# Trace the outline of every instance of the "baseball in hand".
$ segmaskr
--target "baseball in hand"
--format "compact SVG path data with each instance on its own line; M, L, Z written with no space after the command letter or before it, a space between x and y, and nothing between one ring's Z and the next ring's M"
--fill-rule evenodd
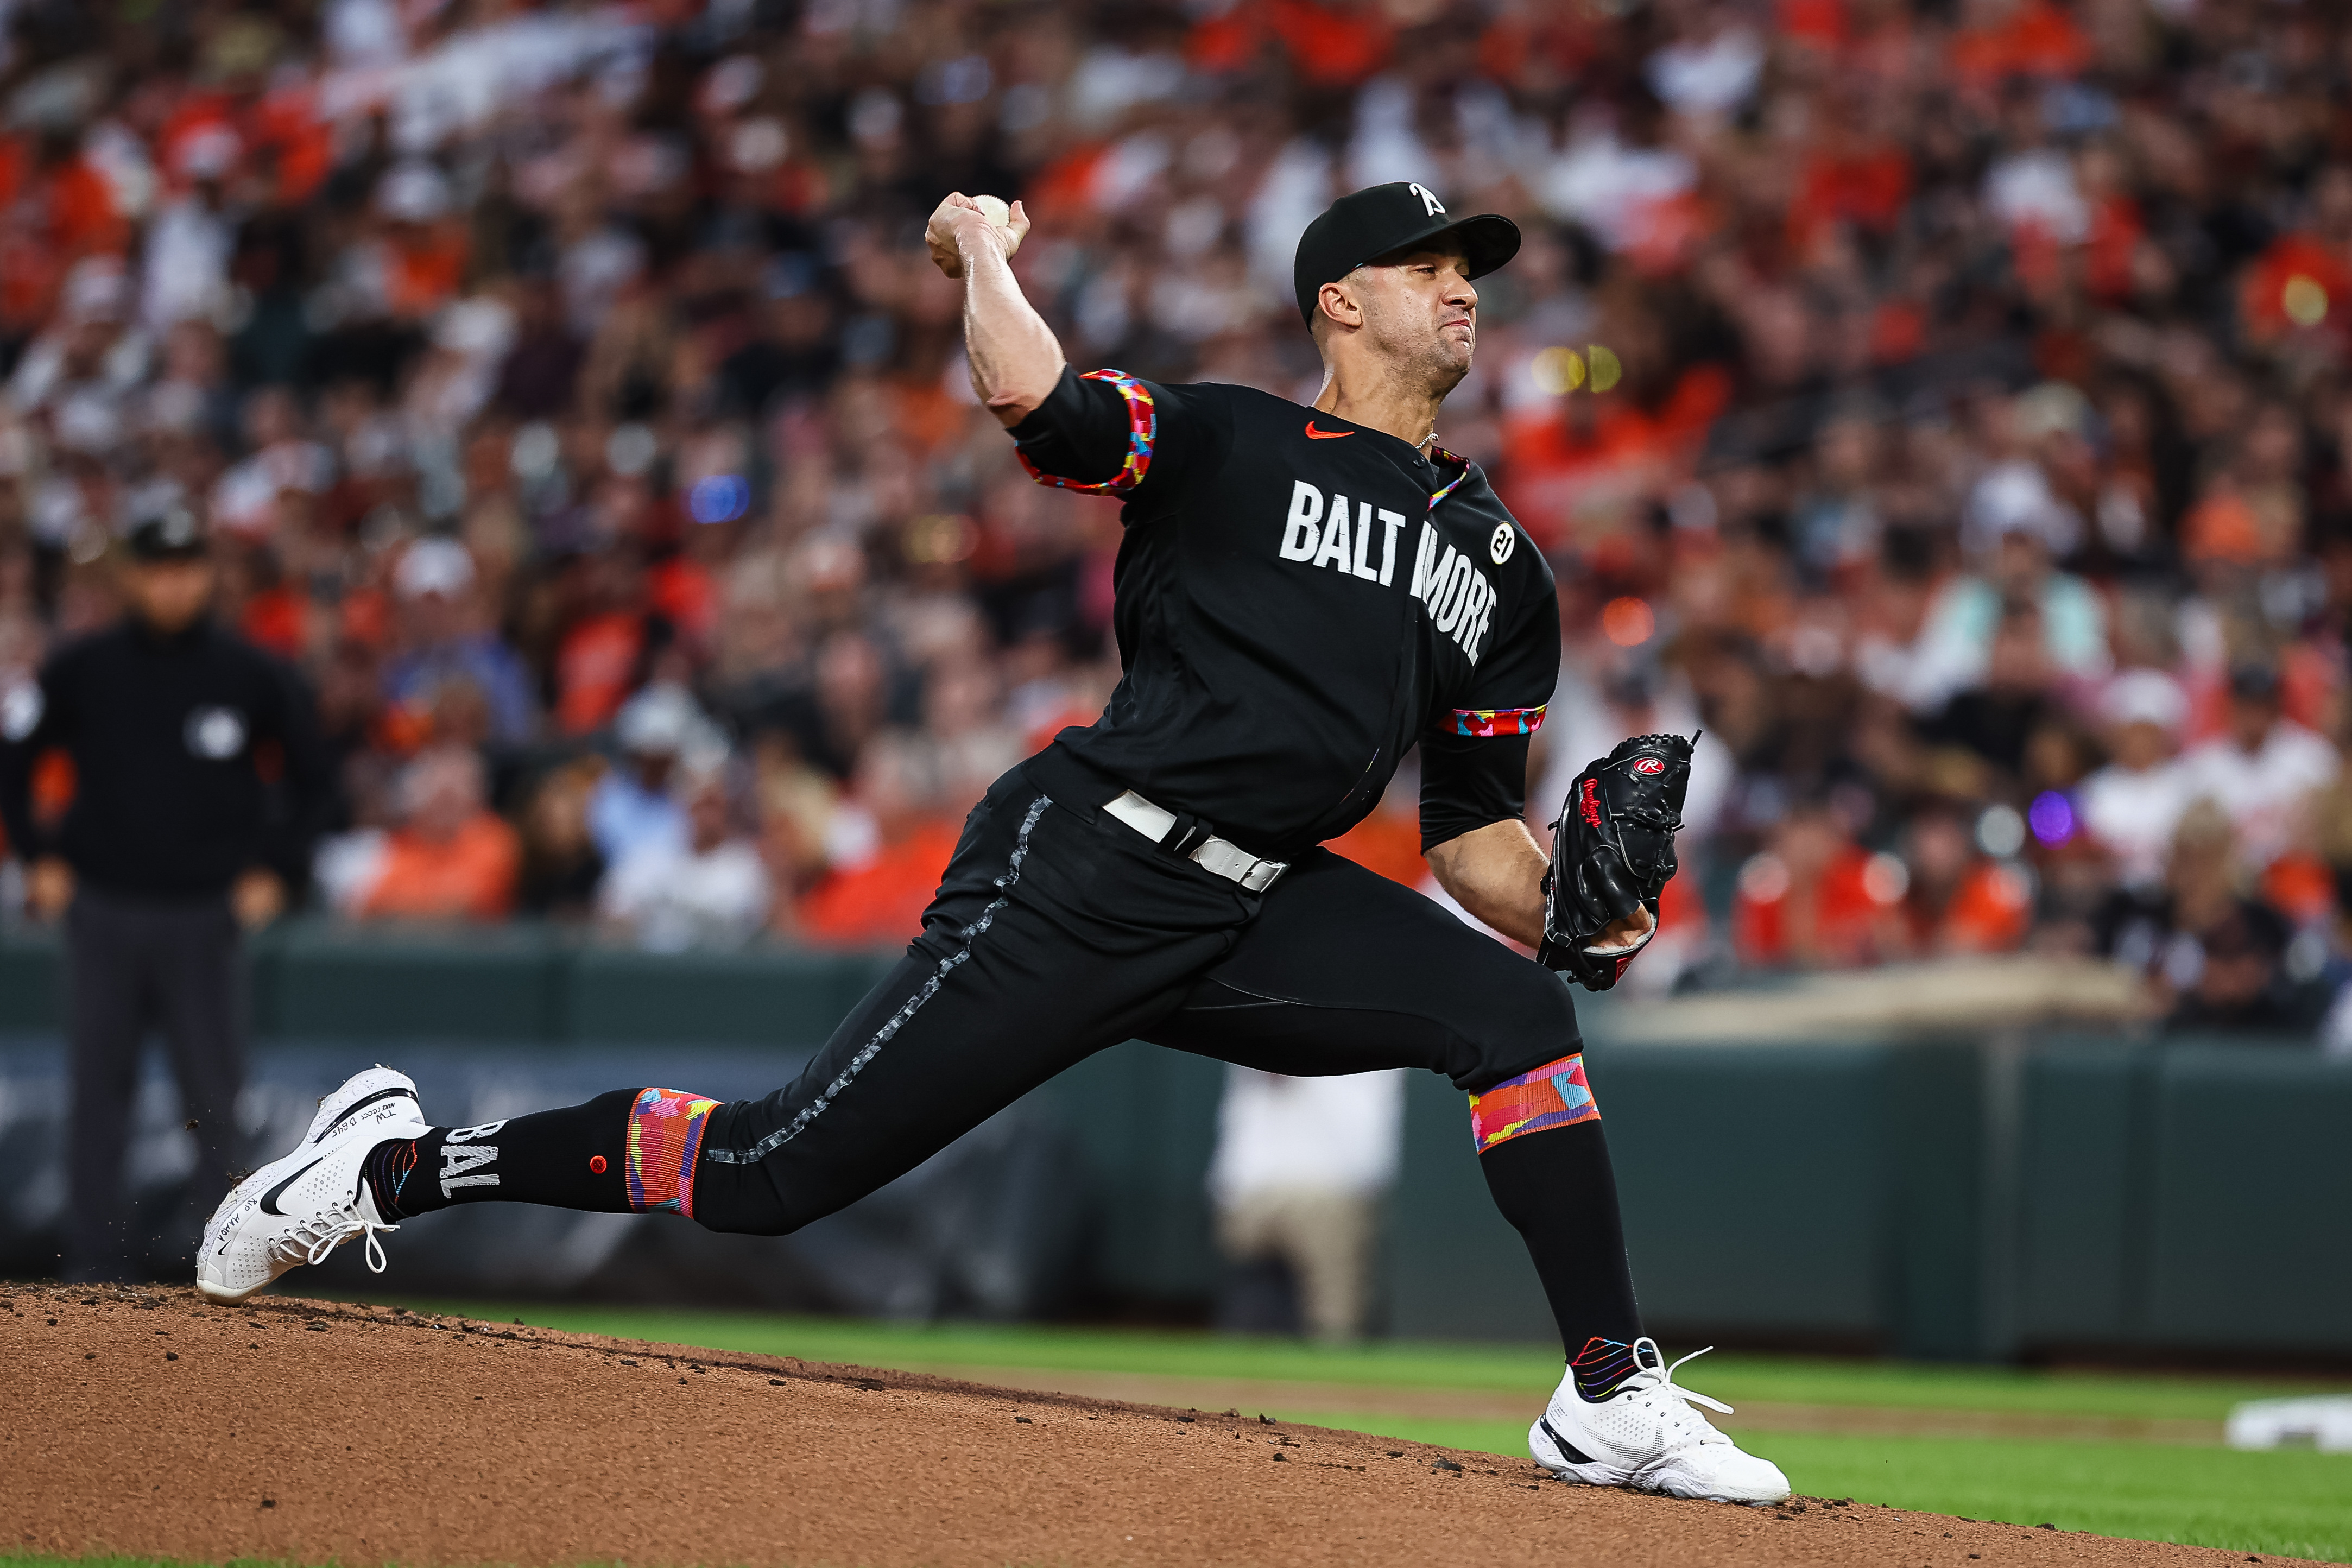
M963 270L956 236L958 226L969 224L968 215L978 214L999 237L1005 258L1016 254L1031 223L1017 203L1011 207L1001 198L985 195L970 196L955 193L943 199L927 224L925 238L931 258L948 279L961 279Z

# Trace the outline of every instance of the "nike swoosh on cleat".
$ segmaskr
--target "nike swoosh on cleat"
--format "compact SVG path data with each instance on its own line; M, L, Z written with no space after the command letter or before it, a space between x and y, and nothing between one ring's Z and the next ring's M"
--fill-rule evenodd
M1551 1426L1547 1418L1540 1418L1539 1424L1543 1431L1554 1443L1564 1458L1572 1463L1590 1464L1595 1461L1566 1440L1558 1430Z
M1306 436L1313 439L1325 439L1340 438L1351 436L1357 432L1351 430L1333 431L1326 431L1318 429L1311 419L1305 426Z
M294 1182L324 1159L322 1155L279 1183L260 1199L259 1205L263 1212L279 1217L289 1217L276 1205L276 1200Z

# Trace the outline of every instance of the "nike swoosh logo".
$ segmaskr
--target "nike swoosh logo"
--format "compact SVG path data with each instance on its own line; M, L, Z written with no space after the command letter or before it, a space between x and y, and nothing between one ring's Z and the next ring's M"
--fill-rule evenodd
M1351 436L1357 432L1351 430L1333 431L1319 430L1310 419L1305 427L1306 435L1312 439L1324 439L1341 438Z
M1590 1464L1594 1462L1591 1458L1565 1439L1562 1435L1549 1422L1548 1418L1539 1418L1538 1424L1546 1435L1549 1436L1561 1455L1570 1462L1580 1464Z
M260 1207L264 1213L281 1217L287 1217L277 1205L276 1200L296 1181L323 1160L321 1156L288 1177L264 1194L260 1201Z

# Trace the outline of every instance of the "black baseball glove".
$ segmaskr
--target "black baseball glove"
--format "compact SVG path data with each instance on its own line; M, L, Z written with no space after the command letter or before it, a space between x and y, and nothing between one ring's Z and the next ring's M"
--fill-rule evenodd
M1674 838L1679 829L1696 736L1647 735L1628 740L1579 773L1555 826L1551 868L1545 876L1546 932L1536 957L1546 966L1569 974L1591 991L1610 990L1654 933L1663 889L1678 868ZM1646 907L1653 928L1629 946L1596 949L1593 943L1608 926Z

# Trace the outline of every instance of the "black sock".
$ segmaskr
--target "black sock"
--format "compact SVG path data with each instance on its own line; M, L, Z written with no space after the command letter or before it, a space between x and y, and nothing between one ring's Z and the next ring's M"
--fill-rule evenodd
M525 1115L479 1127L434 1129L425 1136L381 1142L371 1153L362 1171L383 1218L395 1221L469 1201L524 1202L593 1212L629 1213L625 1148L630 1110L642 1090L631 1089L603 1095L578 1106Z
M1622 1347L1642 1333L1622 1233L1615 1187L1601 1123L1594 1120L1508 1139L1488 1148L1478 1157L1491 1192L1504 1216L1521 1233L1558 1322L1567 1357L1580 1360L1595 1339ZM1607 1396L1586 1391L1588 1399Z

